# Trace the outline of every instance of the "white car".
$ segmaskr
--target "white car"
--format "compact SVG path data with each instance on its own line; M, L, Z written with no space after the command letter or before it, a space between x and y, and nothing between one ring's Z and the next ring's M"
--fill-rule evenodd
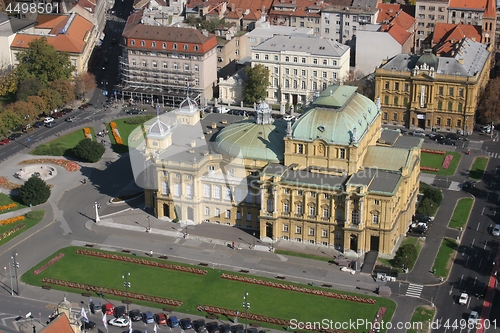
M496 224L493 228L492 231L492 235L495 236L500 236L500 224Z
M425 137L425 133L423 131L419 130L414 130L411 134L414 136Z
M462 305L466 305L468 300L468 294L466 293L461 293L461 295L460 295L458 303Z
M53 122L54 122L55 119L51 117L46 117L43 122L46 124Z
M120 327L125 327L129 326L129 319L122 317L118 317L120 318L114 318L108 321L108 324L113 326Z
M468 319L468 323L471 324L476 324L478 322L479 318L478 312L474 311L471 311L471 312Z
M225 107L217 107L216 109L216 113L227 113L231 110L229 108Z

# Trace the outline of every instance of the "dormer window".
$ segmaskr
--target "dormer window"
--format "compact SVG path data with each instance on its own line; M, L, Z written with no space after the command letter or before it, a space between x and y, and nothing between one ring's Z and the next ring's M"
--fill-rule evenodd
M184 44L184 50L188 50L188 45L186 44Z
M153 48L156 48L156 42L153 41L151 44L152 49Z
M162 48L165 49L167 48L167 45L164 41L162 44Z
M135 46L135 40L131 40L131 43L130 41L131 46Z
M145 42L143 39L141 42L141 46L145 46Z
M177 45L175 42L173 45L173 49L177 50L175 49L177 49Z
M194 47L195 52L196 51L200 50L199 49L199 48L196 44Z

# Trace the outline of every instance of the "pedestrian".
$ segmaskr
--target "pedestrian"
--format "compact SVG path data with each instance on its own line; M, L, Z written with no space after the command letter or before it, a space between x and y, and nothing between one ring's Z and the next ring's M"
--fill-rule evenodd
M232 248L235 249L235 243L233 240L232 244Z
M82 182L83 184L87 184L85 183L87 182L85 178L84 178Z
M149 253L150 257L153 257L153 251L152 249Z

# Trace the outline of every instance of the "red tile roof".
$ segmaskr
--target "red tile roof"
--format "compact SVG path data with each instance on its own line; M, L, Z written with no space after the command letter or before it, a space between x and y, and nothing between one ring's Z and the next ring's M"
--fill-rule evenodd
M437 23L435 25L432 41L433 45L444 43L452 40L457 41L462 39L466 37L472 39L476 41L481 42L481 27L467 24L457 23L459 24Z
M46 29L50 31L49 35L45 35L25 33L18 33L11 44L11 48L19 48L24 49L28 48L31 41L43 37L47 38L47 42L51 45L58 51L63 51L71 53L82 53L87 45L86 39L93 29L93 24L78 14L65 15L57 14L39 14L37 19L38 23L35 27L37 29ZM71 16L73 18L66 32L61 31L71 19Z
M401 6L402 5L398 4L380 3L376 6L379 10L379 11L377 19L377 23L380 23L384 21L389 21L393 18L396 13L398 13L401 8Z
M389 23L391 24L386 25L382 25L381 29L380 31L389 33L400 45L404 45L406 41L410 38L412 34L397 24Z
M405 12L401 10L398 14L392 21L392 23L394 23L400 26L401 27L405 30L410 30L414 25L416 21L416 19Z
M496 0L487 0L487 6L483 17L490 18L496 18Z
M486 9L486 4L487 0L450 0L449 3L448 8L452 9L473 10L471 9L483 11Z
M68 318L65 313L62 313L39 332L42 333L74 333L69 321Z

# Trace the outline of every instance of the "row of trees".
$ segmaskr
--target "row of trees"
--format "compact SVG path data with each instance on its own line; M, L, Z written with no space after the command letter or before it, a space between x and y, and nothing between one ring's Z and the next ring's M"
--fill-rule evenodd
M6 135L10 130L22 127L37 120L40 115L47 115L52 111L69 103L77 97L81 97L96 86L95 77L88 72L73 78L74 67L71 65L69 53L59 52L49 43L45 37L31 41L27 50L17 54L18 66L12 69L5 67L0 71L0 95L11 102L0 111L0 134Z

